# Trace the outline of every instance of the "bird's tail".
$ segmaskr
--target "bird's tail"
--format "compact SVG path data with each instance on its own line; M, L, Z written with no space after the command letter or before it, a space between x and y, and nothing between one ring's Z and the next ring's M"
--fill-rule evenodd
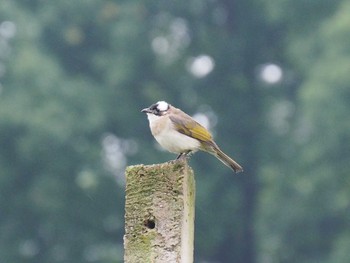
M218 148L215 148L215 156L222 162L227 166L231 168L234 172L238 173L243 171L243 169L237 162L232 159Z
M210 151L210 153L214 155L223 163L227 166L231 168L234 172L239 173L237 172L242 172L243 170L242 166L241 166L235 161L223 152L220 149L216 144L212 149L214 151Z

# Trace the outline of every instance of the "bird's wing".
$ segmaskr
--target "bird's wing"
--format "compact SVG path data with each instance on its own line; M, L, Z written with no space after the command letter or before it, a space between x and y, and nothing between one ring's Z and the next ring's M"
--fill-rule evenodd
M176 130L181 133L188 136L199 140L205 142L211 141L212 140L212 136L207 129L194 120L189 116L186 115L182 116L171 115L169 117L173 124Z

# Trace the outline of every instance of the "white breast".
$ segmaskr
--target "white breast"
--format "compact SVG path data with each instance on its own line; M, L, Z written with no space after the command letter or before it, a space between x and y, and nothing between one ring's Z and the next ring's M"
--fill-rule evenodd
M194 151L198 150L200 146L200 142L197 140L183 134L175 130L171 121L168 116L156 116L152 114L147 114L149 121L151 130L153 135L159 144L165 149L171 152L176 153L182 153L188 151Z

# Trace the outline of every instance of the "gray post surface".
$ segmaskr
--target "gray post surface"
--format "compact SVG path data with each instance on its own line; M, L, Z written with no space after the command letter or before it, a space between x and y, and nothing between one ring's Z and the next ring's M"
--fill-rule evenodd
M136 263L140 262L145 263L193 263L194 229L195 187L194 175L192 169L188 166L186 158L174 161L155 165L138 165L126 167L126 193L125 208L124 263Z

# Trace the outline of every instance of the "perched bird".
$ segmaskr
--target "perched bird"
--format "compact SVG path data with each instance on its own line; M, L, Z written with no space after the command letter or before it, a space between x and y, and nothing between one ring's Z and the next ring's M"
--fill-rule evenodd
M160 101L140 111L146 113L148 118L151 131L152 134L160 145L168 151L179 154L177 159L195 151L200 150L207 152L213 155L226 165L236 172L240 172L244 170L239 164L224 153L220 149L214 141L210 132L191 117L179 109L171 105L164 101Z

